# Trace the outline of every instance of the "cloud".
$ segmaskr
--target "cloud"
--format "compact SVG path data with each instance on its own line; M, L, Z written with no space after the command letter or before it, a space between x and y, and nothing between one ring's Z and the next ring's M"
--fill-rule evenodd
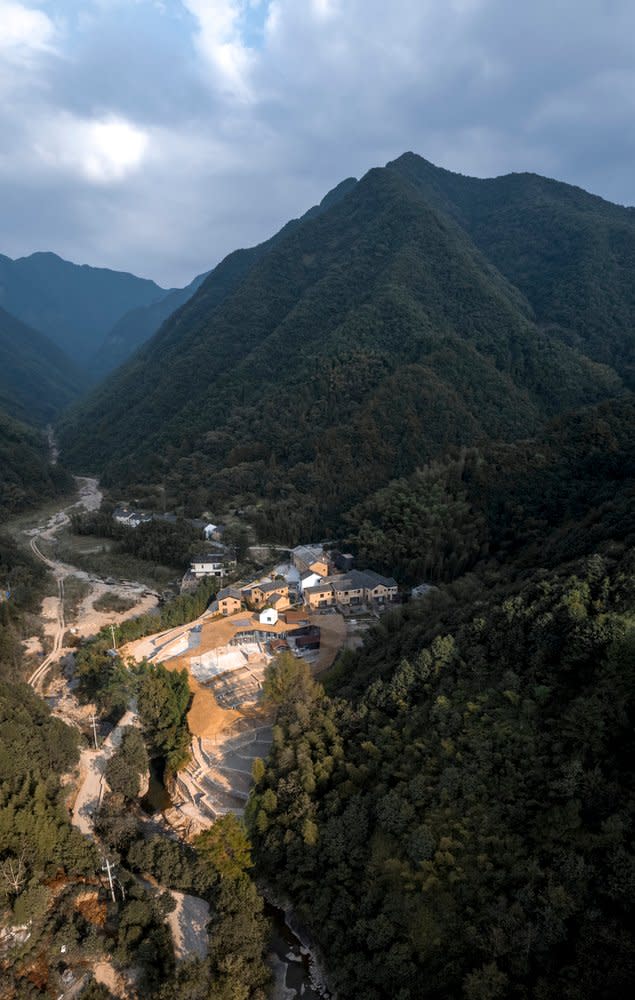
M0 0L0 56L4 59L23 59L32 51L51 50L56 33L55 26L49 17L41 10L8 0Z
M184 0L184 5L197 22L197 42L200 52L208 63L213 75L213 83L220 88L221 93L246 100L250 99L249 75L252 61L250 49L244 42L241 28L248 6L243 0Z
M80 176L90 182L101 184L120 182L140 167L148 147L149 135L124 119L113 115L101 119L87 120L80 119L64 112L46 126L44 135L35 145L35 149L42 161L55 169L60 169Z
M510 5L508 0L228 0L34 0L24 3L0 2L0 51L0 192L5 207L1 252L15 255L41 248L59 249L72 259L138 271L167 284L184 283L237 246L255 243L317 201L335 183L412 149L448 168L482 176L522 169L548 173L624 203L635 202L634 156L635 7L630 0L534 0L533 4Z

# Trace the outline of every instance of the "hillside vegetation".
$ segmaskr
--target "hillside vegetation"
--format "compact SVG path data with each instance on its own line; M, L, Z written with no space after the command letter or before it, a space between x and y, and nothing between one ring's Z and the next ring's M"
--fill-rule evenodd
M72 478L62 466L50 464L48 445L42 432L12 419L0 410L0 517L5 517L29 507L35 507L50 498L70 491L72 487Z
M186 287L169 291L163 298L148 305L141 305L125 313L111 328L88 363L92 374L101 377L115 369L125 361L146 341L157 332L163 323L194 294L207 276L203 274L198 276Z
M445 616L422 601L406 617L387 623L358 658L363 670L368 659L382 665L382 678L370 683L357 703L325 696L319 686L294 686L279 709L272 754L250 807L258 859L268 878L294 901L321 944L335 988L342 1000L416 1000L469 1000L622 998L633 989L632 825L635 796L633 773L634 562L632 552L616 558L595 557L562 571L536 572L505 595L476 596Z
M457 446L479 446L492 439L512 441L535 433L547 417L615 395L622 386L617 371L585 354L585 337L568 338L537 319L528 295L512 284L479 248L465 226L400 171L386 167L372 172L263 246L228 257L139 354L70 414L61 427L62 450L69 464L102 474L105 484L139 490L161 487L192 510L258 502L261 533L290 540L336 527L342 514L380 487Z
M26 326L0 307L0 405L8 415L29 424L40 425L52 422L60 412L79 396L82 386L82 375L73 363L49 338Z
M470 235L481 251L527 298L539 323L550 328L550 332L597 360L614 366L631 386L635 388L635 210L610 203L579 188L533 174L523 173L492 179L469 178L436 167L411 152L388 164L388 168L409 179L429 201L454 218Z
M359 542L417 574L430 553L440 579L459 577L381 618L361 651L343 653L326 680L327 692L308 677L275 675L268 681L278 707L272 752L266 766L255 770L258 782L248 810L260 870L280 894L291 899L323 948L332 984L341 1000L509 1000L620 1000L635 987L632 890L635 742L635 559L633 401L603 405L555 422L541 439L448 458L379 493L364 507Z

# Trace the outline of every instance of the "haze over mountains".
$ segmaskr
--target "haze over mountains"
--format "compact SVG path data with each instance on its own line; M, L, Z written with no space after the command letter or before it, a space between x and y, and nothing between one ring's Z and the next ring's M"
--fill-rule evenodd
M632 375L632 327L635 316L635 215L569 186L527 174L481 181L440 170L412 153L371 172L358 182L348 179L317 208L261 246L230 254L207 278L196 293L129 362L121 367L63 421L61 441L66 459L72 466L96 472L116 488L166 485L170 499L197 507L266 501L270 526L278 523L294 535L333 528L342 512L382 485L455 446L516 439L534 433L548 417L619 394Z
M104 374L130 355L143 340L154 333L166 317L192 294L202 279L202 275L184 289L164 289L151 280L139 278L132 274L68 262L53 253L38 252L16 260L0 255L0 306L27 325L47 336L80 367L86 370L93 378Z

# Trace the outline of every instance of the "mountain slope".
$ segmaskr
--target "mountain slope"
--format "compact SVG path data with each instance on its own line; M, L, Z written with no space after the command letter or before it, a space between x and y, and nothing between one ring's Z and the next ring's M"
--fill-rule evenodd
M0 405L11 416L30 424L45 424L50 422L79 395L82 384L82 375L68 357L45 336L28 327L0 307Z
M311 530L395 475L404 473L453 444L468 444L495 438L511 439L531 433L545 416L606 397L619 389L619 378L534 324L527 300L486 260L455 221L429 205L418 188L392 170L377 169L349 188L330 206L290 227L267 246L229 256L206 280L198 292L125 367L100 387L63 427L61 443L69 463L101 472L110 484L164 482L176 497L218 503L266 495L278 504L283 521L294 508L306 514L297 531Z
M150 339L168 317L189 300L205 279L207 272L198 276L186 287L170 291L160 300L149 305L137 307L124 314L113 326L89 362L89 368L95 375L102 377L123 363L146 341Z
M343 652L326 679L327 695L298 661L269 665L264 687L276 709L273 747L246 810L262 879L291 904L320 946L332 990L343 1000L417 1000L423 995L431 1000L617 1000L632 993L635 982L632 891L635 733L635 399L627 395L558 419L535 440L488 447L483 453L447 458L374 498L374 529L385 532L376 549L401 573L398 549L423 566L432 548L459 559L473 547L475 524L486 542L471 572L381 616L359 650Z
M83 365L94 352L107 333L121 316L132 309L159 301L168 293L152 281L122 272L73 264L52 253L35 253L16 260L0 255L0 305L23 322L48 336L76 362Z
M379 624L361 652L341 663L344 672L366 671L369 660L383 665L383 676L366 687L357 702L327 697L311 680L288 687L276 720L272 751L249 807L256 859L267 882L291 904L321 946L331 987L342 1000L419 1000L505 1000L512 997L548 1000L613 1000L630 995L635 984L632 899L627 872L632 871L633 760L635 560L614 544L612 551L554 571L536 570L510 588L488 594L482 585L419 602Z
M512 174L492 179L469 178L437 167L415 154L407 153L387 167L412 182L432 204L453 217L466 230L483 253L529 300L539 323L553 327L562 338L599 361L614 366L631 385L635 387L635 209L614 205L581 189L533 174Z
M49 465L47 444L42 433L10 417L0 407L0 515L3 517L41 503L48 498L71 490L72 480L68 472L58 465Z

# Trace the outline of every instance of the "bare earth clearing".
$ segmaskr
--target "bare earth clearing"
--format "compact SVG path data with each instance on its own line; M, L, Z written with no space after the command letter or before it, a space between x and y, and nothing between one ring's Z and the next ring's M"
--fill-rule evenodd
M47 566L56 580L57 595L43 599L42 616L45 634L52 642L52 650L32 672L28 682L35 688L40 690L51 665L73 650L63 645L65 633L71 623L66 622L64 607L64 586L69 577L77 577L89 586L89 592L82 600L72 621L72 626L76 635L83 637L94 635L104 626L149 611L158 604L158 596L149 592L142 584L127 581L110 584L71 565L57 561L42 550L55 541L56 535L70 524L70 513L78 510L93 511L99 508L103 497L96 479L76 477L79 490L78 501L51 515L44 524L25 529L33 555ZM93 602L106 593L112 593L129 600L134 600L134 606L124 613L100 612L94 609ZM36 636L25 641L26 652L37 654L39 641Z
M193 696L187 722L193 737L191 747L192 760L186 769L179 773L173 793L174 808L166 813L166 818L184 837L190 837L212 824L217 817L229 812L242 816L249 793L253 760L267 756L271 742L271 719L260 703L265 669L272 656L263 641L234 643L237 628L244 624L247 613L242 611L225 618L214 617L207 611L196 621L128 643L121 651L122 656L137 660L146 658L171 670L186 670ZM332 665L337 654L347 641L347 623L339 613L310 615L309 620L320 627L321 641L319 653L310 653L305 657L317 675ZM284 633L287 627L282 621L270 627Z

